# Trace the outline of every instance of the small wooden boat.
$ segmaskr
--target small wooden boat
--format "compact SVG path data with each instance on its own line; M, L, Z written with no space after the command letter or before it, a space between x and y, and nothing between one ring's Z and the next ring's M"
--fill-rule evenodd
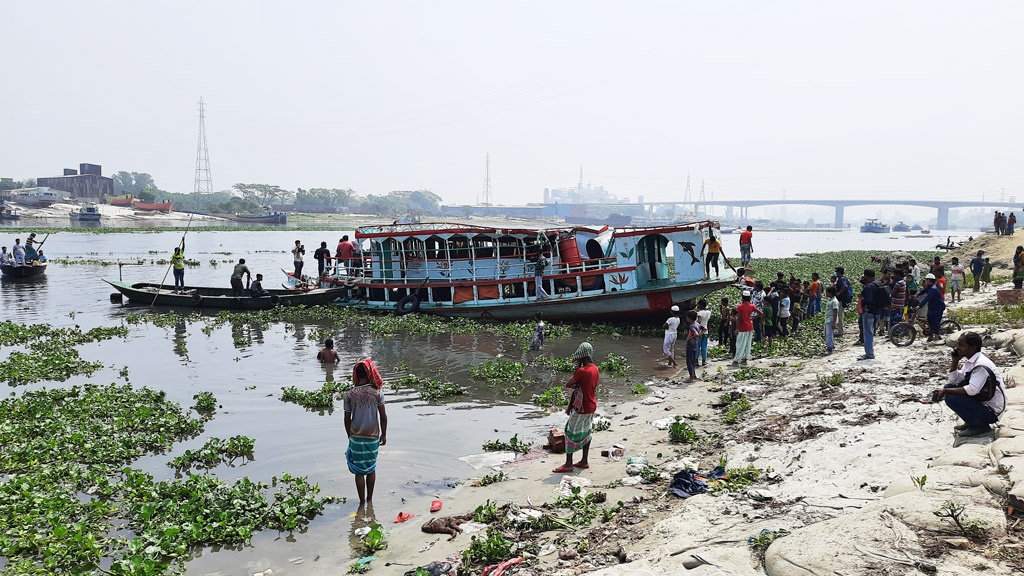
M287 214L280 212L271 212L270 211L260 214L237 214L233 217L235 221L245 223L270 224L278 224L282 225L287 223Z
M97 206L94 203L90 202L83 206L78 210L72 210L70 213L70 217L71 221L78 221L82 222L91 221L98 222L101 218L100 212Z
M173 285L166 284L162 286L151 283L131 283L112 280L104 280L125 296L133 303L148 305L171 306L191 308L255 310L269 309L278 305L287 306L308 306L329 304L347 294L347 289L337 288L306 290L283 289L267 290L269 295L260 297L244 296L235 296L231 288L209 287L186 287L184 293L174 294Z
M173 203L169 202L156 203L144 202L134 199L132 202L132 206L138 210L155 211L171 211Z
M11 206L4 204L0 204L0 220L17 220L21 218L20 210Z
M105 202L110 205L124 207L132 207L133 197L130 193L116 196L108 195L104 196Z
M24 279L42 276L45 272L47 265L36 261L30 261L25 265L7 265L9 264L0 265L0 273L4 279Z

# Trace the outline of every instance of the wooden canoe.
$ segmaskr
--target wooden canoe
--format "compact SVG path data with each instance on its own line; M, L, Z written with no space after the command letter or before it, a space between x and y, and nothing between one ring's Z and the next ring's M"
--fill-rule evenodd
M174 294L173 284L164 284L161 288L158 284L148 283L129 283L121 281L104 280L125 296L131 303L188 308L256 310L270 309L278 305L287 306L308 306L329 304L345 294L346 290L341 288L306 290L282 289L267 290L269 296L257 297L247 296L235 296L231 288L211 287L186 287L184 293Z

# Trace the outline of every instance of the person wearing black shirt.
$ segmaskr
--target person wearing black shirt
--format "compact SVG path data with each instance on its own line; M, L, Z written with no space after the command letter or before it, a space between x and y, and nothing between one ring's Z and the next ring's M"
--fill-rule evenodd
M321 278L324 276L327 259L331 256L331 252L327 247L327 243L322 241L320 247L315 251L313 256L316 261L317 259L318 267L318 274Z

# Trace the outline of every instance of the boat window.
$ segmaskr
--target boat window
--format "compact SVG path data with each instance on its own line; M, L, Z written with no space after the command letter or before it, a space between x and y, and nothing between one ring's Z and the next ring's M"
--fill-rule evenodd
M451 259L466 259L470 258L470 248L469 241L464 235L454 235L449 238L448 245Z
M474 258L490 258L494 257L495 253L496 242L494 238L486 236L476 236L473 240L474 254Z
M521 256L521 246L518 238L511 236L503 236L498 239L499 249L499 256L502 258L517 258Z
M409 238L403 241L404 258L411 260L421 260L426 258L424 242L418 238Z
M427 259L434 260L447 260L446 252L446 244L444 239L437 236L431 236L426 239L425 244Z

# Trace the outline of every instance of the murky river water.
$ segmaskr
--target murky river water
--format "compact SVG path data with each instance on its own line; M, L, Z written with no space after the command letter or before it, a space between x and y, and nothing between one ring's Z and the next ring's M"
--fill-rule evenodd
M261 533L250 546L234 550L205 551L189 564L189 573L198 574L224 569L226 573L242 572L249 562L279 566L294 556L313 557L325 550L349 545L356 502L352 477L345 464L346 440L340 408L333 414L319 414L279 400L282 385L312 390L324 382L345 379L353 362L364 357L373 357L388 380L408 373L449 380L470 387L473 393L454 402L433 405L422 402L413 391L387 392L389 420L388 445L382 448L375 501L378 519L393 517L401 508L401 501L444 492L444 478L472 476L473 470L456 458L479 451L483 441L513 436L540 443L547 429L562 422L561 415L550 416L529 404L530 396L565 378L539 368L528 368L527 375L536 381L515 401L500 395L500 388L475 383L469 376L469 367L500 355L525 362L538 354L524 351L522 342L490 335L447 335L374 338L359 328L332 327L343 363L337 368L320 366L315 358L319 343L308 334L325 326L278 323L265 330L248 329L236 335L228 325L204 334L201 324L182 323L175 327L133 326L127 339L87 345L80 350L84 359L102 361L108 367L89 378L76 377L58 386L87 382L107 383L119 380L118 371L127 366L131 383L166 390L170 399L190 407L194 393L212 390L222 407L199 438L175 445L171 454L148 456L135 464L163 479L173 475L166 462L183 451L200 447L206 438L245 435L255 439L255 460L238 467L221 466L211 472L230 481L242 476L265 482L283 472L309 476L325 493L348 497L350 502L332 506L302 534ZM61 233L51 235L43 248L50 257L92 261L73 265L51 264L44 279L36 282L2 282L0 317L25 324L80 325L84 328L119 325L127 314L146 310L110 303L112 290L101 278L159 282L168 268L153 261L167 257L182 236L178 232L109 234ZM297 238L307 246L307 269L316 267L311 252L324 240L333 248L344 231L210 232L197 228L186 237L186 256L202 264L185 272L187 285L227 285L233 263L243 256L253 273L262 272L269 287L283 280L280 268L291 269L290 247ZM894 235L823 232L763 232L755 234L755 257L786 257L796 252L892 248ZM595 338L598 357L613 350L637 366L635 380L659 373L660 338ZM629 398L628 383L604 377L602 381L603 404ZM948 234L936 232L934 239L900 234L902 248L916 250L931 248ZM574 340L549 342L547 353L568 356L578 343ZM738 255L738 236L724 236L726 253ZM102 265L96 262L132 262L145 261L137 266ZM0 244L9 246L14 240L0 230Z
M340 367L322 367L315 358L319 343L308 335L325 326L278 323L263 331L249 328L236 335L228 325L204 334L202 322L172 327L132 325L128 338L81 346L82 358L102 361L106 368L90 377L9 389L17 393L34 388L120 381L118 371L127 366L131 384L166 390L170 399L188 408L199 391L212 391L222 407L199 438L175 445L171 453L145 457L135 464L161 479L174 475L166 462L186 449L196 449L209 437L249 436L255 439L255 460L237 467L221 466L211 472L229 481L242 476L265 482L282 473L307 475L327 493L350 498L347 503L332 506L303 533L292 536L266 532L255 536L251 546L236 550L205 551L188 565L189 573L198 574L224 569L226 573L242 573L249 562L279 566L296 555L311 558L326 550L348 545L356 503L353 480L345 464L346 441L340 404L334 414L319 414L279 400L282 386L294 385L302 389L317 389L323 382L347 379L351 365L360 358L373 357L388 380L410 373L449 380L470 387L473 393L453 402L431 405L420 400L415 392L386 390L389 420L388 443L381 451L375 505L378 518L385 521L401 511L401 498L422 500L424 495L444 494L444 478L471 476L474 471L456 458L481 451L481 442L512 437L543 443L545 431L565 418L549 415L529 404L530 396L565 378L540 368L528 368L527 375L537 380L515 401L503 396L498 387L473 382L468 368L500 355L523 362L538 354L523 351L523 342L491 335L402 335L375 339L361 329L332 328L342 360ZM126 315L147 309L110 303L109 295L115 291L100 279L119 277L116 265L54 263L41 281L0 283L0 318L24 324L80 325L84 328L120 325ZM227 285L233 261L243 256L253 272L264 272L268 287L284 279L280 267L291 268L291 255L286 252L297 237L303 239L310 254L321 239L336 244L341 232L207 232L192 230L186 239L186 256L202 263L185 271L189 285ZM125 234L59 233L50 236L43 248L51 259L69 258L111 262L145 260L144 266L125 266L121 272L127 281L160 281L167 268L152 261L167 255L180 239L181 233ZM660 340L596 338L599 357L613 350L638 366L653 366L660 350ZM603 378L603 402L630 397L626 382ZM549 342L547 354L569 355L578 343L573 340ZM13 243L0 232L0 245Z

